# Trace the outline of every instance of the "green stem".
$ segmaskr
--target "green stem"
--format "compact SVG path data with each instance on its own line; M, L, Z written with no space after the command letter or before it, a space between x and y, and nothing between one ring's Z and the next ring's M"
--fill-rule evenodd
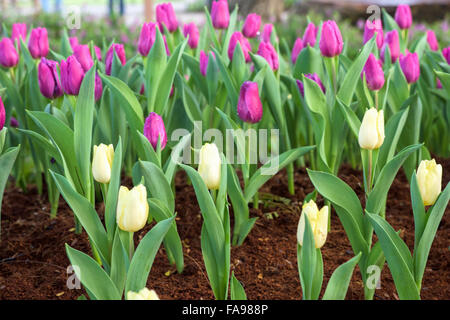
M378 111L379 103L379 93L377 89L374 94L375 94L375 107Z
M130 261L132 260L134 252L134 234L133 232L129 232L129 257Z
M372 188L372 168L373 164L372 163L372 150L368 150L369 156L369 160L368 177L368 187L367 193L371 193L370 192Z

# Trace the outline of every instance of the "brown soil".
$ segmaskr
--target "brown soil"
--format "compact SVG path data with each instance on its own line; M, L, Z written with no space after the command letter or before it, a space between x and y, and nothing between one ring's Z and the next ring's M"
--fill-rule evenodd
M14 187L6 191L3 203L0 251L0 299L77 299L85 290L68 289L66 285L68 261L64 248L64 243L90 254L89 244L85 233L77 236L73 230L73 215L62 199L58 217L52 220L49 215L50 209L44 196L39 196L34 187L26 194ZM296 193L293 197L288 194L285 172L279 173L265 185L261 191L288 198L293 202L289 205L278 202L257 210L251 208L251 215L259 217L254 228L242 246L232 249L231 264L236 276L244 286L249 299L301 299L301 291L297 268L296 247L296 230L300 214L301 200L314 189L304 169L298 169L295 174ZM178 229L184 244L185 268L183 274L177 274L175 268L169 264L162 247L157 255L148 280L148 287L156 290L161 299L214 299L207 278L200 247L200 233L202 220L193 188L187 184L185 174L179 171L176 178L176 204ZM423 280L422 299L450 299L450 216L447 208L433 244ZM410 203L409 188L405 175L401 172L394 182L388 196L387 219L412 249L414 239L414 226ZM324 262L324 287L335 269L353 256L348 240L337 216L333 213L331 219L332 227L322 251ZM398 299L393 280L386 265L382 273L381 289L376 290L375 299ZM363 199L362 177L360 172L344 166L339 174ZM363 299L362 281L357 267L354 273L347 295L347 299ZM450 181L450 159L440 160L444 167L443 187ZM150 227L148 226L134 237L137 242ZM318 206L324 205L319 197Z

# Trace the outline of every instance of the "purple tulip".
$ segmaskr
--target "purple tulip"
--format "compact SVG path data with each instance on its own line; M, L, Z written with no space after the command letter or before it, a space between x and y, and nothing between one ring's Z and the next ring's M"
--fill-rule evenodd
M411 10L409 6L405 4L402 4L397 7L395 14L395 20L400 28L401 29L407 29L411 26L412 22L412 17Z
M439 49L439 45L435 34L433 30L427 30L427 41L431 50L434 51L438 51Z
M11 39L9 38L3 38L0 42L0 65L7 68L13 67L17 65L19 60L19 56L13 43Z
M78 61L75 56L71 55L66 60L62 60L60 64L61 76L61 82L64 92L69 95L78 95L84 75L84 71L81 65Z
M261 16L255 13L250 13L247 17L244 23L242 32L245 37L249 38L253 38L257 36L260 28L261 22Z
M373 21L368 20L366 21L364 29L363 42L364 44L368 42L375 34L376 32L376 42L378 49L381 49L383 45L384 38L384 34L381 20L377 19Z
M240 90L240 94L237 107L237 111L239 116L242 121L252 123L256 123L260 121L262 117L263 111L262 105L259 94L258 84L255 82L246 81L242 85Z
M150 22L148 23L144 23L141 30L138 42L138 49L139 53L143 56L147 56L152 48L156 38L156 30L157 24L155 23Z
M76 36L74 37L70 37L69 40L70 45L73 51L79 44L79 41L77 37Z
M321 37L319 45L322 55L326 57L334 57L338 55L342 52L343 46L343 41L342 36L336 22L332 20L328 20L323 23Z
M271 42L271 35L274 27L273 24L265 24L263 29L262 36L262 41L267 42Z
M124 46L121 44L112 44L108 51L106 55L105 62L105 66L106 66L105 70L107 75L111 75L111 70L114 56L114 52L116 53L122 65L126 65L126 59Z
M38 58L46 57L49 51L49 44L48 40L47 29L45 28L36 28L31 31L31 34L29 39L28 48L32 57L35 59L40 59Z
M450 47L446 47L448 48L444 48L442 51L442 53L445 59L450 66Z
M436 85L437 89L442 89L443 87L441 82L440 79L437 78Z
M102 85L102 81L99 75L97 74L96 73L95 82L95 101L98 101L102 96L103 87Z
M294 44L294 46L292 50L291 59L293 64L295 64L300 53L304 47L303 42L304 41L300 38L297 38Z
M0 130L1 132L3 128L5 123L6 114L3 102L1 96L0 97Z
M305 77L312 80L316 82L324 93L326 92L324 87L319 77L316 73L312 73L314 74L304 74ZM302 96L304 97L304 86L302 81L296 79L297 85Z
M20 127L19 126L19 122L18 121L15 117L11 116L10 121L10 126L16 128Z
M158 140L160 138L161 150L163 150L167 143L167 136L163 120L161 116L154 112L151 112L145 121L144 130L144 134L151 144L156 151Z
M317 29L314 24L314 23L310 22L305 30L303 37L303 45L305 48L308 44L309 45L312 47L314 47L316 42L317 30Z
M47 58L42 58L39 64L38 69L38 81L40 90L43 96L49 99L55 99L63 94L59 77L58 72L58 63L55 61L45 59Z
M230 17L228 4L227 0L221 0L215 1L213 0L212 5L211 13L211 17L214 28L219 29L227 29L229 25Z
M27 33L27 25L24 23L15 23L12 25L11 40L15 43L17 39L17 44L20 49L20 38L24 41L26 41Z
M209 54L207 54L202 50L201 49L200 56L200 71L203 76L206 76L208 67L209 58ZM215 56L214 52L211 52L214 58L215 58Z
M391 62L393 63L396 61L400 54L400 47L399 36L398 31L394 29L394 30L387 32L385 36L385 40L382 48L380 52L380 55L383 61L385 61L384 57L386 48L389 47L391 58Z
M369 89L375 91L380 90L384 86L385 80L384 73L380 61L377 60L373 53L371 53L364 67L363 71L366 77L366 81Z
M199 36L199 31L195 23L191 22L192 23L186 24L184 25L183 29L183 33L185 37L189 37L188 40L188 44L191 49L196 49L198 45L200 34Z
M420 66L418 57L417 53L413 53L407 52L406 55L401 54L399 60L401 68L404 74L406 79L409 84L413 83L417 81L420 75Z
M83 68L85 72L87 71L93 66L94 62L91 55L90 49L88 45L79 45L74 48L73 53L73 54L77 59L80 63Z
M98 61L102 61L102 53L101 49L97 46L94 46L94 50Z
M164 29L162 25L165 25L169 32L173 32L177 30L178 28L178 22L173 8L172 3L164 3L156 6L156 19L160 27L162 33Z
M246 62L250 62L251 58L249 53L252 49L250 44L248 40L244 37L242 33L238 31L236 31L231 35L228 51L228 56L230 60L232 60L237 43L239 42L242 50L244 54L245 60Z
M270 42L261 42L259 46L257 54L263 57L268 63L272 69L273 71L278 70L279 66L279 62L278 55L275 49Z

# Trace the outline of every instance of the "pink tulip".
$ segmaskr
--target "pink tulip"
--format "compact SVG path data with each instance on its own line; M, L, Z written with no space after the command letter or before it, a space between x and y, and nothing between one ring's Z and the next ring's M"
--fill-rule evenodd
M373 53L371 53L364 67L363 71L366 77L366 81L369 89L375 91L380 90L384 86L385 80L384 73L380 61L377 60Z
M103 89L102 82L102 81L99 75L97 74L96 73L95 82L95 101L97 101L101 98Z
M162 25L165 25L169 32L173 32L177 30L178 28L178 22L173 8L172 3L168 2L170 3L165 3L157 5L156 8L156 19L160 27L161 32L165 31Z
M206 76L208 67L209 59L209 54L207 54L202 50L201 49L200 56L200 71L203 76ZM215 59L215 56L214 52L211 52L211 53Z
M143 56L147 56L152 48L156 38L156 30L157 24L155 23L150 22L148 23L144 23L141 30L138 42L138 49L139 53Z
M443 87L441 82L440 79L437 78L436 85L437 89L442 89Z
M407 29L411 26L412 22L412 17L411 10L409 6L410 5L402 4L397 7L395 14L395 20L400 28L401 29Z
M271 42L271 35L274 27L273 24L265 24L263 29L262 36L262 41L267 42Z
M232 60L237 43L240 43L241 48L244 54L245 60L246 62L250 62L251 58L249 53L252 49L250 44L248 40L244 37L242 33L238 31L236 31L231 35L228 51L228 56L230 60Z
M417 53L411 53L407 52L406 55L401 54L399 60L401 68L404 74L406 79L409 84L413 83L417 81L420 75L420 66L418 57Z
M279 62L278 55L274 47L268 42L261 42L259 46L257 54L263 57L268 63L272 69L273 71L278 70L279 66Z
M47 32L46 28L36 28L31 31L31 34L29 39L28 48L32 57L35 59L40 59L38 58L46 57L49 51L49 45Z
M183 33L186 38L189 37L188 40L188 44L191 49L196 49L198 45L200 34L199 36L199 31L195 23L191 22L192 23L186 24L184 25L183 29Z
M326 57L334 57L338 55L342 52L343 46L343 40L339 29L335 21L329 20L323 23L321 37L319 45L322 55Z
M121 44L112 44L108 51L106 55L105 62L106 67L105 70L107 75L111 75L111 70L114 56L114 52L116 53L122 65L126 65L126 59L124 46Z
M6 115L6 114L3 102L1 96L0 97L0 130L1 132L3 128L5 123Z
M162 117L155 112L151 112L145 121L144 130L144 135L149 141L152 146L156 150L158 143L158 139L160 140L161 150L163 150L167 143L167 136L164 123Z
M24 23L15 23L12 25L11 40L15 43L17 39L17 45L20 49L20 38L24 41L26 41L27 33L27 25Z
M444 48L442 51L442 53L445 59L450 66L450 47L446 47L448 48Z
M219 29L227 29L229 25L230 17L228 4L227 0L219 0L217 1L213 0L212 4L211 13L211 17L214 28Z
M242 121L250 123L256 123L260 121L262 117L263 111L262 105L259 94L258 84L255 82L246 81L242 85L240 90L240 94L238 102L237 111L239 116Z
M58 73L58 63L55 61L45 59L47 58L42 58L39 64L38 69L38 81L40 90L43 96L49 99L54 99L62 95L63 93L61 86L61 84Z
M102 61L102 53L101 49L97 46L94 46L94 50L98 61Z
M316 42L317 30L317 29L314 24L314 23L310 22L305 30L303 37L303 45L305 48L308 44L309 45L312 47L314 47Z
M11 116L10 121L10 126L16 128L20 127L19 126L19 122L18 121L15 117Z
M375 34L376 32L376 42L378 49L381 49L383 45L384 32L383 31L381 20L378 19L373 21L367 20L365 24L364 30L363 41L364 44L368 42Z
M438 51L439 49L439 45L435 34L433 30L427 30L427 41L431 50L434 51Z
M312 80L318 84L321 89L324 93L326 92L325 88L319 77L316 73L312 73L314 74L305 74L304 76L307 78ZM296 79L297 85L302 96L304 97L304 86L302 81Z
M391 58L391 62L393 63L396 61L400 54L400 47L399 36L398 31L394 29L394 30L387 32L385 36L385 40L382 48L380 52L380 55L383 61L385 61L384 57L386 48L389 47Z
M300 53L304 47L303 41L301 38L297 38L297 39L294 44L294 46L292 50L291 59L293 64L295 64Z
M247 17L244 23L242 32L245 37L249 38L253 38L257 36L260 28L261 22L261 16L255 13L250 13Z
M70 37L69 40L70 45L73 51L79 44L79 41L77 37Z
M19 58L19 56L13 43L11 39L9 38L3 38L0 42L0 65L7 68L14 67L18 64Z
M62 60L60 64L61 74L61 82L64 92L69 95L78 95L84 75L84 71L81 65L78 61L75 56L69 56L66 60Z
M77 59L80 63L83 68L85 72L87 71L93 66L94 62L91 55L90 49L88 45L79 45L74 48L73 53L73 54Z

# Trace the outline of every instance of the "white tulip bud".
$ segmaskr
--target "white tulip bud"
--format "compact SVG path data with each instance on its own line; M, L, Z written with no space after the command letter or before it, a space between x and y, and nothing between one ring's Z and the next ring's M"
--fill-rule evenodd
M93 176L95 181L106 184L110 182L112 165L114 156L114 150L113 145L106 146L105 144L101 144L98 146L94 146L93 153L92 170Z
M365 112L361 125L358 138L359 144L361 148L371 150L380 148L383 143L385 137L384 130L384 115L383 110L377 111L374 107Z
M435 159L430 160L422 160L420 164L416 175L419 188L422 199L425 206L432 205L435 203L438 197L441 192L442 170L442 166L436 163Z
M147 221L149 209L147 198L146 188L141 184L130 190L126 187L122 186L120 188L118 197L116 217L119 228L125 231L131 232L135 232L143 228Z
M221 177L221 160L219 152L217 147L214 143L210 144L207 143L201 147L200 154L198 170L200 175L205 183L208 189L216 190L219 189Z
M150 290L146 288L142 288L139 292L128 291L127 296L127 300L160 300L157 294L154 290Z
M301 216L299 222L297 232L297 240L300 245L303 245L303 240L305 229L305 215L307 216L311 226L314 235L315 243L315 248L321 248L325 244L327 236L328 228L328 218L329 210L328 206L324 206L319 212L319 210L314 200L310 200L309 202L304 204L302 210Z

